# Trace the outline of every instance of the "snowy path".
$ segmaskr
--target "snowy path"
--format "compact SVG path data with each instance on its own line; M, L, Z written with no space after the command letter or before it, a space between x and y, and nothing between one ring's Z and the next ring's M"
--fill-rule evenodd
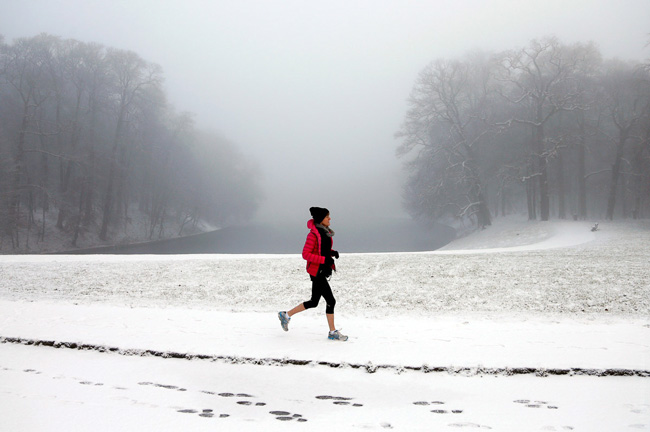
M292 318L289 332L283 332L274 313L235 313L172 309L125 308L94 305L67 305L0 301L0 337L20 337L25 339L88 344L123 349L138 349L210 356L261 359L285 359L309 362L386 365L399 369L404 367L459 368L607 369L624 369L650 372L650 320L642 318L589 317L573 318L558 316L519 317L505 314L495 315L466 314L426 318L398 317L375 319L341 316L337 318L351 338L344 344L327 341L323 315L319 313L303 313Z
M471 430L520 431L608 431L643 430L650 414L645 379L578 377L467 377L436 374L397 374L391 371L379 371L373 374L347 369L308 368L237 365L157 358L127 358L111 354L76 352L47 348L6 345L0 348L0 409L3 413L3 430L76 430L91 431L140 430L233 430L248 431L271 430L393 430L410 431L427 430L448 431Z
M499 221L491 232L478 232L468 238L459 239L432 253L439 254L493 253L498 252L516 252L553 249L581 245L593 241L597 238L596 232L592 232L585 223L565 222L556 222L552 224L536 224L531 227L529 222L510 223L507 228L503 227L504 222ZM500 235L495 239L495 230L500 230ZM502 247L494 247L495 244L502 244Z

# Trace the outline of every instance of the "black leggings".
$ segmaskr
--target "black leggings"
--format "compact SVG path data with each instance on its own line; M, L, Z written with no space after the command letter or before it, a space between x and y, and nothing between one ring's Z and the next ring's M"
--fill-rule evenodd
M310 275L312 283L312 295L310 300L303 303L305 309L315 308L318 304L321 296L326 300L326 314L333 314L336 301L334 297L330 286L326 278L322 277L315 277Z

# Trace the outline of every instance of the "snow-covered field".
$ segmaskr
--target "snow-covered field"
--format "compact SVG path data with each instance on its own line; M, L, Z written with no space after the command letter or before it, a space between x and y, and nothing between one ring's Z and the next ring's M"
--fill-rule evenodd
M602 223L598 232L590 232L591 223L502 220L489 229L455 241L439 251L414 253L342 254L331 283L337 298L336 321L351 338L345 343L327 341L324 305L293 317L289 332L282 332L275 314L309 298L310 285L301 255L64 256L0 256L0 430L352 430L406 430L605 431L650 430L650 222Z

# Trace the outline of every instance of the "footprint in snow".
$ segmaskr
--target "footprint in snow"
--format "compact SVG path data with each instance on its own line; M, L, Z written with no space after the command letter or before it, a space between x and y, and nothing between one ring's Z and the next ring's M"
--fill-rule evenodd
M83 385L96 386L102 386L105 384L101 383L94 383L90 381L79 381L79 384Z
M181 410L177 410L177 412L187 414L197 414L197 412L200 417L207 418L212 418L216 416L216 415L212 409L203 409L200 413L198 410L192 409L179 409ZM230 416L229 414L219 414L219 418L226 418Z
M255 396L245 393L235 393L227 392L217 393L212 391L202 390L200 392L204 394L213 395L217 395L221 397L228 398L254 398ZM235 403L244 406L258 406L258 407L268 405L264 402L259 402L253 403L252 401L244 400L240 400Z
M351 400L354 398L348 397L335 396L325 395L319 395L321 396L316 396L316 399L325 400L341 400L345 401L347 400Z
M474 423L467 422L465 423L453 423L448 425L449 427L466 428L481 429L485 429L489 430L492 429L491 427Z
M574 427L570 426L564 426L560 428L559 427L551 426L546 426L542 429L545 430L551 431L555 431L568 430L566 431L574 430Z
M290 412L284 411L270 411L269 413L275 416L277 420L282 421L290 421L297 420L297 422L307 422L307 419L303 418L304 417L300 414L293 414L293 416Z
M139 382L138 385L147 386L152 386L158 388L162 388L168 390L173 390L181 392L186 392L187 390L186 388L182 388L174 385L164 384L149 382Z
M182 409L177 411L180 413L189 413L194 414L192 413L196 413L199 411L192 409Z
M315 399L324 400L330 400L336 405L347 405L355 407L361 407L364 405L362 404L349 402L354 399L351 397L334 396L328 395L320 395L315 397L317 398Z
M253 403L254 402L248 401L237 401L237 404L247 406L253 406ZM264 406L267 404L263 402L258 402L254 404L254 406Z
M519 404L523 405L528 408L532 408L534 409L541 408L545 406L547 409L556 410L558 409L558 406L549 404L549 402L545 401L533 401L526 399L518 399L520 400L516 400L513 402Z
M235 393L226 392L222 393L217 394L222 397L230 397L249 398L253 398L254 396L244 393ZM216 394L212 392L208 392L204 391L204 393L211 394Z
M432 409L431 412L437 414L447 414L450 412L454 414L459 414L463 413L463 409L454 409L450 410L440 409ZM426 401L417 401L412 403L415 405L421 406L440 405L444 405L445 403L446 402L438 401L434 401L430 402Z

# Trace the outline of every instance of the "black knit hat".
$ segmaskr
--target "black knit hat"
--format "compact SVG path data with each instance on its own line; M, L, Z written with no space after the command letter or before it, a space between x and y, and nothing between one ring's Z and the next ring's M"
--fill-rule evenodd
M325 217L329 214L329 210L325 208L316 207L312 207L309 209L315 223L318 224L322 222Z

